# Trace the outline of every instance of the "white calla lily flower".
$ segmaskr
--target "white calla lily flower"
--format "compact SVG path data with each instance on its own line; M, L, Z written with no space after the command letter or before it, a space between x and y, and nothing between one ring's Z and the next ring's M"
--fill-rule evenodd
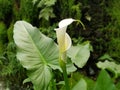
M55 29L57 36L57 40L59 47L60 52L62 53L69 49L71 47L72 43L70 36L66 33L67 27L69 25L74 21L76 21L74 19L70 18L69 19L65 19L59 22L59 28Z

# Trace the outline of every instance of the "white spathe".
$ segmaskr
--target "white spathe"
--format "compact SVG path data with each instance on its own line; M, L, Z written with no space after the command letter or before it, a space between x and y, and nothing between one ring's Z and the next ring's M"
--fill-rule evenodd
M68 19L64 19L59 22L59 28L60 28L70 25L73 21L77 21L75 19L69 18Z
M70 36L66 33L67 27L69 25L74 21L76 21L74 19L70 18L66 19L64 19L59 22L59 28L55 29L57 36L57 40L59 47L60 52L62 53L69 49L71 47L72 43Z

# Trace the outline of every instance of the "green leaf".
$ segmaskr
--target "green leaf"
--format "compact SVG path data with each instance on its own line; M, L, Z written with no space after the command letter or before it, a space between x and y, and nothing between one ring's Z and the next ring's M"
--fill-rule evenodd
M44 3L47 2L45 0L41 0L39 1L37 0L38 3L37 2L37 7L41 8L44 7Z
M108 60L113 61L113 60L109 54L105 54L98 59L100 60Z
M72 72L72 77L70 78L70 82L73 82L69 85L71 85L71 87L73 87L78 83L81 78L83 78L87 84L87 90L93 90L93 89L95 82L95 81L90 78L82 73L78 72L74 72L73 74ZM81 90L83 89L79 89L77 90Z
M120 75L120 65L119 65L114 62L106 60L107 61L101 62L100 60L97 64L97 68L98 67L102 69L106 69L114 73L115 73L115 78L119 77L117 76Z
M14 40L17 47L17 57L20 62L23 66L25 68L28 70L28 76L30 81L32 81L35 90L46 90L52 77L52 72L51 68L54 69L60 69L58 61L59 53L57 45L55 44L53 40L47 37L41 33L38 29L34 27L30 24L24 21L17 21L14 26Z
M87 90L87 84L84 79L80 79L78 83L74 86L72 90Z
M53 12L53 8L49 7L47 7L45 8L40 11L39 18L44 18L45 20L49 20L49 18L54 18L55 16L55 14Z
M27 78L23 81L23 85L24 84L31 81L29 78Z
M116 88L113 82L112 81L112 80L109 75L105 70L102 70L99 75L97 81L93 90L116 90Z
M120 90L120 82L117 82L116 84L117 90Z
M38 2L37 7L42 7L40 8L46 7L50 7L54 5L55 5L56 0L33 0L33 4L34 4Z
M67 60L66 66L67 70L67 72L68 74L77 70L77 69L74 65L70 59L69 57Z
M89 42L85 42L85 43L77 46L73 46L69 49L67 53L68 57L70 57L73 63L79 67L80 68L81 68L85 65L89 58L90 54L90 46Z
M50 6L55 5L56 0L46 0L45 4L46 6Z
M35 3L39 0L32 0L32 1L35 6Z

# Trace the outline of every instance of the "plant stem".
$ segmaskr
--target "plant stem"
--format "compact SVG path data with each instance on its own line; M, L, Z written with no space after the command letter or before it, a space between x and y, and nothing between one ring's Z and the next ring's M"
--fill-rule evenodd
M63 75L65 83L65 86L66 90L70 90L69 82L68 79L67 74L66 65L65 60L64 62L61 58L59 62L60 62L60 65L63 71Z
M84 24L79 20L74 20L81 24L84 30L86 29Z

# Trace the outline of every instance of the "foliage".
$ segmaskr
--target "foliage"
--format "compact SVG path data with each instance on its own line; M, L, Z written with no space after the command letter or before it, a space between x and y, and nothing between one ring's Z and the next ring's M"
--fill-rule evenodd
M116 59L116 61L120 62L119 58L120 60L120 41L119 37L116 38L112 37L110 42L108 43L109 47L108 48L108 52L112 57ZM111 45L113 46L110 46Z
M86 42L80 45L71 47L68 51L68 56L71 58L72 62L80 68L82 68L87 62L90 56L90 43L88 42Z
M5 45L7 42L7 32L5 24L2 22L0 22L0 55L3 55L4 50L5 52L6 45Z
M7 49L7 53L6 51L7 57L6 59L6 56L4 62L3 60L4 65L3 63L4 67L2 69L2 74L1 72L2 76L5 76L10 75L14 73L13 69L16 67L14 65L17 63L13 60L17 59L15 57L16 52L15 54L16 50L15 52L15 44L12 42L8 44Z
M111 58L112 57L108 54L105 54L98 59L99 60L103 61L106 60L113 61L115 59Z
M56 26L56 24L52 25L54 26L45 27L41 27L39 28L40 32L41 32L47 36L53 39L54 41L56 38L56 37L54 29Z
M32 3L32 0L20 0L20 11L19 15L20 13L20 18L27 21L32 22L32 20L35 15L33 15L33 11L36 12L34 9L34 7Z
M83 50L79 50L80 55L79 54L75 55L76 54L71 54L72 56L69 55L67 68L69 67L68 72L69 70L69 76L71 87L75 87L73 86L78 83L80 78L83 78L87 84L87 89L89 90L93 90L94 84L94 83L99 81L95 81L91 80L93 79L95 80L99 70L98 68L105 68L109 73L111 76L115 73L115 80L116 86L120 89L118 69L120 61L120 32L119 27L120 29L120 14L119 10L120 10L119 4L120 6L120 1L118 0L63 0L0 0L0 78L4 80L5 80L5 84L12 90L18 90L16 89L25 90L32 90L32 85L33 84L29 83L22 84L22 81L27 77L26 74L26 70L21 66L19 62L16 58L16 50L15 45L13 41L13 24L18 20L25 20L29 22L33 25L38 27L42 33L56 41L56 36L53 29L58 26L56 25L58 21L64 18L68 18L71 17L75 19L81 19L85 26L86 30L83 30L79 24L78 26L74 24L67 28L69 29L68 33L72 36L73 45L75 45L71 48L79 48L83 49L80 47L88 46L86 44L82 45L82 42L89 40L91 43L93 47L94 51L90 53L90 49L83 48L85 51L88 50L87 55L90 56L86 59L82 60L83 59L75 56L80 56L82 51ZM57 70L52 70L50 71L55 73L55 75L51 77L54 78L58 78L53 80L55 85L59 81L63 81L62 72L61 72ZM58 90L59 89L63 90L64 88L64 84L61 84L56 86ZM81 68L77 68L77 71L71 74L70 72L76 71L76 67L75 68L73 64L72 65L73 61L75 65L83 67ZM95 72L94 75L89 74L88 70L91 68ZM53 84L52 79L51 81L48 88L53 88ZM84 76L80 76L82 75L77 73L82 70L84 70L80 73L84 73ZM89 16L91 17L91 20L87 19L88 17ZM80 62L78 63L76 62L79 58ZM85 57L86 53L82 55ZM75 62L73 59L73 55L75 60ZM100 62L96 60L101 60ZM110 60L106 62L105 60ZM75 50L70 50L73 51ZM97 62L97 66L96 65Z
M62 18L60 19L71 17L76 19L80 19L81 17L81 10L82 6L80 2L77 2L77 5L76 2L73 0L65 0L67 1L61 0L57 0L55 8L56 8L56 11L55 12L56 16Z
M107 61L101 62L100 60L97 64L98 67L102 69L106 69L110 71L115 74L114 77L117 78L120 74L120 65L115 63L116 62L105 60Z
M22 84L22 80L25 79L26 75L25 70L20 64L18 60L16 58L16 53L15 49L16 51L16 47L14 43L12 42L10 42L7 47L7 48L6 52L4 52L5 54L4 55L0 57L1 64L0 64L1 66L0 77L2 77L4 82L6 86L7 87L11 89L11 90L14 89L21 88L19 89L28 88ZM29 86L29 85L30 84L26 85Z
M86 0L80 0L80 1L82 4L83 5L81 11L81 20L84 24L86 28L86 30L77 29L76 31L76 35L75 33L74 37L77 36L84 37L84 40L90 40L94 50L91 54L90 61L89 59L89 63L87 63L87 66L94 67L94 71L96 68L94 66L95 62L97 62L97 60L101 55L102 54L104 53L102 52L106 52L106 44L107 40L105 36L104 29L104 28L108 22L104 20L106 20L106 18L105 18L107 14L105 10L106 6L107 5L103 2L106 0L95 0L97 1L93 0L92 1Z
M41 89L39 90L47 89L52 78L52 70L59 69L61 72L61 69L58 62L59 56L58 46L53 42L53 40L47 37L41 33L38 29L34 27L30 24L24 21L18 21L14 26L14 39L15 43L17 46L17 57L20 62L23 66L23 67L27 69L28 73L28 80L27 78L24 82L32 81L33 85L35 90ZM86 63L89 57L90 52L90 48L89 43L84 44L86 45L83 44L83 47L81 44L81 47L77 47L77 49L81 48L82 51L85 51L85 54L88 53L88 55L81 57L86 60L85 61ZM74 68L72 62L69 61L67 65L67 70L70 72L72 72L76 70L76 68ZM78 52L81 56L82 54L79 50L75 55L77 55ZM68 53L71 55L72 52ZM83 67L85 64L82 65L82 66ZM43 79L46 78L47 76L47 79ZM88 58L83 58L86 57ZM41 84L40 86L38 85ZM72 50L74 50L73 48ZM34 55L33 53L34 51ZM72 58L71 56L70 58ZM79 59L79 56L78 57Z
M119 8L120 1L118 0L111 2L110 0L108 3L108 7L106 9L108 13L109 17L111 17L111 20L107 26L106 29L108 29L107 32L108 35L106 36L108 36L110 41L107 43L108 48L107 52L114 58L115 58L116 61L119 61L120 57L119 58L120 54L120 39L119 41L120 35L119 29L120 27L120 11L119 13L120 6Z
M7 25L10 19L11 21L12 12L13 0L0 0L0 22L1 20L4 21Z
M79 90L77 89L87 90L87 85L84 79L81 79L73 88L72 90Z
M118 22L119 25L120 23L120 15L119 8L120 10L119 4L120 6L120 1L118 0L111 2L109 0L108 4L109 4L107 9L108 13L112 18L113 19L117 20L114 22Z
M29 24L25 22L18 22L15 24L14 33L14 37L15 43L16 43L18 48L17 57L20 61L23 66L24 67L28 70L28 74L30 81L32 81L34 85L34 89L36 90L41 89L39 90L47 89L49 83L52 77L52 73L51 68L54 69L59 69L58 62L58 50L56 45L50 38L46 37L42 34L39 31L39 30L34 27L33 27ZM23 28L22 30L20 27L20 25ZM21 42L22 44L22 49L21 46ZM23 42L20 41L24 40L23 41ZM24 41L25 39L25 43ZM39 44L38 42L39 40ZM54 53L53 51L54 49ZM34 55L33 53L34 51ZM32 61L31 59L32 57ZM28 48L29 47L31 48ZM46 49L48 50L45 50ZM30 55L32 56L29 56Z
M112 80L109 75L105 70L101 70L101 71L97 79L97 81L93 90L117 90L113 82L112 81Z
M120 83L119 81L116 85L117 89L118 90L120 89Z
M55 5L56 0L33 0L33 3L34 5L37 4L37 7L41 9L39 13L39 19L44 18L45 20L49 20L50 18L54 18L55 16L55 14L53 12L53 5Z
M8 41L11 42L13 41L13 26L14 28L13 23L11 23L11 24L7 31Z
M70 79L71 86L73 86L73 87L78 83L80 79L84 79L87 85L87 90L93 90L95 82L96 81L92 80L89 76L88 78L85 74L84 75L82 71L80 72L77 71L77 72L72 73L72 75Z

